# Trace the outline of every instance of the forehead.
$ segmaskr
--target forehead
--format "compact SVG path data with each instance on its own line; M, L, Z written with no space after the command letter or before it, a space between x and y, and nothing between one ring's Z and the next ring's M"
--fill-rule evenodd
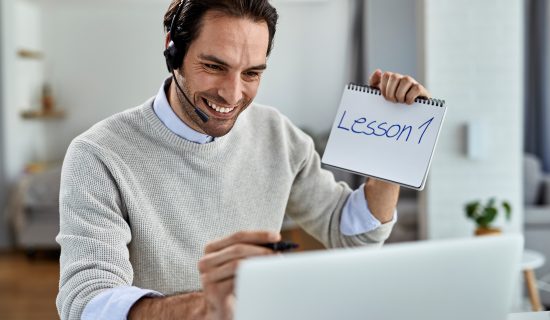
M205 14L202 20L200 31L198 37L194 40L189 49L191 54L200 55L212 55L225 61L232 65L260 64L265 63L269 39L269 33L266 21L254 21L248 18L235 17L216 11L210 11Z

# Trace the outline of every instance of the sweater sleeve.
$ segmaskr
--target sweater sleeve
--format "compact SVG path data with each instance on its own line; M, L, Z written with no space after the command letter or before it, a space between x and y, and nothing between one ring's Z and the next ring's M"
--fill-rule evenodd
M60 232L56 239L61 246L59 291L56 302L61 319L80 319L83 310L89 301L104 290L121 286L132 285L133 271L130 261L127 246L131 239L130 228L123 214L123 203L112 174L103 161L100 149L84 142L75 139L68 149L62 169L60 196Z
M373 230L360 234L348 236L341 232L342 213L346 203L352 192L348 185L343 182L335 182L333 174L329 171L321 168L320 158L314 147L312 139L308 137L300 142L301 146L294 149L302 151L303 158L300 163L299 170L292 187L287 208L287 214L307 232L329 248L348 247L370 245L381 246L391 232L394 222L384 224Z

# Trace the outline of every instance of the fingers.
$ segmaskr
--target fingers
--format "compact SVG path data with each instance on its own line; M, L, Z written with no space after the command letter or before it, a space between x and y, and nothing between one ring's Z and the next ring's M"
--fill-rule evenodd
M228 237L212 242L206 246L205 255L199 260L198 267L201 274L201 280L204 285L211 284L234 278L240 260L250 257L276 254L273 250L257 245L272 242L280 241L280 234L266 231L245 231L236 233Z
M381 81L379 89L381 90L381 94L385 97L387 98L387 94L386 93L389 79L392 73L386 72L382 74Z
M407 93L405 99L407 104L411 104L414 103L415 99L419 97L422 97L429 98L429 94L427 92L419 83L412 85L412 86Z
M260 244L280 241L281 237L280 234L272 232L266 231L241 231L230 236L210 243L205 247L205 252L206 254L217 251L235 244Z
M205 269L201 270L201 282L205 285L212 283L222 282L223 281L234 278L239 264L239 260L232 260L224 264L209 271Z
M410 104L414 103L415 99L419 97L424 97L429 98L430 96L427 90L412 77L390 72L383 72L381 75L379 87L383 96L389 101L400 103L405 103Z
M386 94L385 98L393 102L399 102L396 97L396 93L399 87L399 85L402 79L398 74L393 73L390 76L387 83Z
M375 87L380 88L380 84L382 77L382 72L380 69L376 69L372 74L369 79L369 85Z
M234 287L235 282L233 278L231 278L215 283L204 283L203 281L203 289L206 290L210 290L208 291L214 290L216 294L224 295L228 295L233 293Z
M236 244L218 251L207 254L202 258L200 260L198 265L200 273L205 273L215 268L217 268L225 264L230 264L234 261L237 261L248 257L274 254L273 250L255 245L243 244ZM218 280L224 278L223 272L221 276L215 276ZM220 271L226 271L229 269L224 269Z
M412 86L416 84L416 82L411 77L407 76L400 80L401 85L396 88L395 99L395 101L399 102L403 102L407 103L406 97Z

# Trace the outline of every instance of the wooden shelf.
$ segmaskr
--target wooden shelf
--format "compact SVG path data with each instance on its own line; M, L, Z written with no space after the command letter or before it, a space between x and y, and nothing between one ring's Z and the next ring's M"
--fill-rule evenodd
M21 116L25 119L61 119L65 117L65 112L61 110L56 110L48 112L45 112L41 110L30 110L26 111L22 111Z
M21 49L17 51L18 56L22 58L32 59L36 59L38 60L43 59L44 56L42 52L34 50L25 49Z

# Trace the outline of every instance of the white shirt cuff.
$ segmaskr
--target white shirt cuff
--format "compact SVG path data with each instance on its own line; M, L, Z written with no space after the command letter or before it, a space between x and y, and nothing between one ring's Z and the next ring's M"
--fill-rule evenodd
M340 226L340 229L343 234L347 236L353 236L365 233L376 229L382 225L380 221L370 212L364 192L364 184L359 187L359 188L352 192L347 200L343 209ZM397 211L395 209L392 221L387 223L394 223L397 219Z
M85 320L92 319L114 319L126 320L130 309L139 299L146 296L150 297L155 296L164 296L160 293L152 290L143 289L132 286L123 286L105 290L93 298L86 306L82 314L81 319Z

